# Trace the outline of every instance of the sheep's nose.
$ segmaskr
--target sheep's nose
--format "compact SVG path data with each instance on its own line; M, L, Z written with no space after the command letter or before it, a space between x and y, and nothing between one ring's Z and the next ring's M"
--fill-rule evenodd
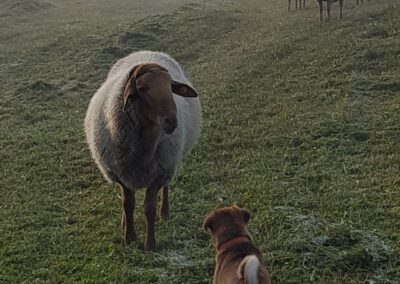
M164 130L167 134L171 134L177 127L177 118L174 116L170 117L165 118L164 123Z

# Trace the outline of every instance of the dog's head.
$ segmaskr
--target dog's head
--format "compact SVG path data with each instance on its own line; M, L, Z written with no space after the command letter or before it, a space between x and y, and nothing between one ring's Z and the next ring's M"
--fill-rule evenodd
M242 236L247 237L250 239L251 237L247 229L247 224L250 218L250 213L246 210L239 207L235 205L223 208L217 209L209 213L205 219L203 225L203 229L209 232L213 239L213 242L216 247L221 243L233 238Z

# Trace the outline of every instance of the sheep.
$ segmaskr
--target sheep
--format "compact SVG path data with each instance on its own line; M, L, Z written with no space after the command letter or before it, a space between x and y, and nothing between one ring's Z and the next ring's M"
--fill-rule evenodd
M298 6L298 1L299 3L299 9L301 9L302 7L302 0L295 0L295 7L297 10ZM292 0L288 0L288 11L290 11L291 3ZM305 7L305 0L303 0L303 7L304 9Z
M343 17L342 14L343 0L316 0L317 3L319 8L320 18L321 23L323 20L323 1L327 2L327 16L328 16L327 20L330 21L330 14L331 4L334 3L339 2L340 8L340 19L344 18Z
M156 250L154 231L157 195L161 189L161 202L160 215L162 219L167 219L169 214L168 193L168 187L183 157L189 153L200 134L201 114L201 108L198 95L177 62L165 53L148 51L138 51L131 54L117 61L110 70L105 81L90 100L85 119L84 126L87 142L93 158L106 180L119 185L121 189L122 211L121 225L124 232L124 240L126 245L136 240L133 215L135 204L135 190L146 187L146 193L144 203L144 211L146 222L145 250Z

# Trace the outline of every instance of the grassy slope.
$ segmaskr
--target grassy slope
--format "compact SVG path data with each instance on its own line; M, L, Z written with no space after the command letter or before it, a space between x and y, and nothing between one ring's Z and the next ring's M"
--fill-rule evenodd
M64 22L51 28L44 26L37 34L30 32L29 22L20 28L29 32L16 35L11 18L7 18L8 26L2 25L1 85L0 148L0 282L20 283L45 282L208 283L213 270L213 253L209 239L201 230L202 219L211 208L237 202L253 212L250 228L256 242L265 253L275 283L358 283L369 280L373 283L395 283L400 277L399 260L400 172L399 123L400 119L399 6L388 1L381 5L374 0L359 8L346 2L345 19L340 23L334 15L331 23L319 25L315 9L310 7L304 11L287 13L284 1L250 0L245 3L187 5L173 12L133 22L128 16L121 16L121 25L86 21L73 21L67 26ZM173 185L171 220L157 225L157 234L160 245L159 253L145 253L132 246L128 248L121 246L121 235L118 224L120 209L114 186L106 184L91 160L84 141L82 122L88 101L105 76L111 64L118 58L136 49L156 49L166 51L182 62L201 94L204 113L203 134L192 155L186 160ZM140 192L137 219L139 238L143 240L142 194ZM20 45L27 38L33 38L32 44Z

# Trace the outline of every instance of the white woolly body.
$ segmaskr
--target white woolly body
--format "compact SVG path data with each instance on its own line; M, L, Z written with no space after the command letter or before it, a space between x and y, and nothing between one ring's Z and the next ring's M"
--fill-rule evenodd
M244 258L240 264L237 272L238 274L239 279L241 279L245 278L247 284L257 284L259 283L258 278L260 266L260 262L258 258L254 255L249 255Z
M156 63L167 69L173 80L192 86L177 62L166 54L160 52L140 51L131 54L117 61L110 70L105 81L91 99L87 112L84 124L87 141L93 157L104 176L108 181L122 184L131 189L136 189L149 186L156 181L162 186L167 185L173 177L184 155L189 152L200 134L201 112L199 98L186 98L173 94L174 99L177 109L178 126L172 134L168 135L160 133L161 137L152 161L145 168L138 160L137 146L139 135L139 127L135 118L123 111L123 100L122 95L131 70L137 65L147 63Z

